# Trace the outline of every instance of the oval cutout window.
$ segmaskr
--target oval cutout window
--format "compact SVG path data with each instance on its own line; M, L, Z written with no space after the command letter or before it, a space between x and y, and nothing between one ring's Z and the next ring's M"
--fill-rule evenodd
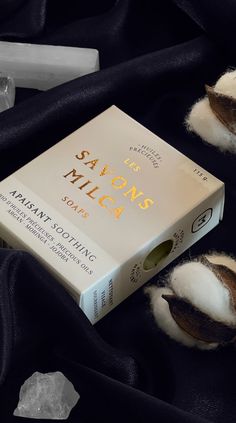
M163 242L154 248L148 255L145 259L143 265L144 270L148 271L154 268L164 259L168 256L172 249L173 244L173 240L168 240Z

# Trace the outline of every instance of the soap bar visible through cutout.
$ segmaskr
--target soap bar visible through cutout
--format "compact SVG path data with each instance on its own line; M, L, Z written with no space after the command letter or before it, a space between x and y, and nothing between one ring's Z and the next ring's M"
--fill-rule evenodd
M154 268L164 259L168 256L172 249L173 244L173 240L168 240L163 242L157 246L152 250L151 251L145 259L143 265L144 270L148 271Z

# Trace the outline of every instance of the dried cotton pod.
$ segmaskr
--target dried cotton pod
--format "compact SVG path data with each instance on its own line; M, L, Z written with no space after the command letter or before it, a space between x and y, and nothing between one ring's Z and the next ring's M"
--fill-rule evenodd
M215 115L227 129L235 135L236 135L236 99L232 97L216 91L217 90L207 85L205 87L211 109Z
M147 292L150 296L152 312L158 326L172 338L190 347L197 347L203 349L213 349L219 346L232 342L236 336L236 262L233 258L220 254L211 254L213 255L202 256L193 261L186 262L176 267L170 274L166 282L166 287L160 288L152 286L146 289Z

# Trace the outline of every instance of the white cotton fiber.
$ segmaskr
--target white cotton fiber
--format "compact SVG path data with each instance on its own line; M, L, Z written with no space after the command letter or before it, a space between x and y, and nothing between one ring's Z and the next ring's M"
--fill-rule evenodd
M196 103L187 117L186 122L188 130L192 131L198 134L202 139L211 144L219 148L220 150L225 151L227 150L233 153L236 153L236 136L227 129L216 117L212 111L207 96Z
M189 347L197 347L201 349L207 349L207 350L216 348L218 345L218 343L207 343L196 339L180 328L175 321L171 315L168 302L162 298L162 295L174 294L172 290L167 288L159 288L155 286L150 287L146 288L145 292L150 296L151 306L154 317L158 326L168 335L175 340Z
M186 299L202 312L207 314L214 320L234 325L236 324L236 313L232 306L230 294L228 290L208 267L199 262L189 262L176 267L173 271L170 276L169 284L177 296Z
M218 93L219 93L236 98L236 71L230 71L221 76L215 85L214 90Z

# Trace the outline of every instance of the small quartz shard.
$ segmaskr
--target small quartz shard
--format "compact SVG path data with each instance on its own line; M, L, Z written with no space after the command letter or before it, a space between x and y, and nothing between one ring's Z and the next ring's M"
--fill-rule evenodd
M0 74L0 112L4 111L14 106L15 98L15 86L14 81L11 77L7 76L1 76Z
M75 390L72 383L60 372L59 371L52 373L45 373L45 374L38 372L33 373L32 376L25 381L20 390L19 401L18 405L13 414L16 416L41 419L54 419L63 420L67 419L72 409L79 400L80 396Z

